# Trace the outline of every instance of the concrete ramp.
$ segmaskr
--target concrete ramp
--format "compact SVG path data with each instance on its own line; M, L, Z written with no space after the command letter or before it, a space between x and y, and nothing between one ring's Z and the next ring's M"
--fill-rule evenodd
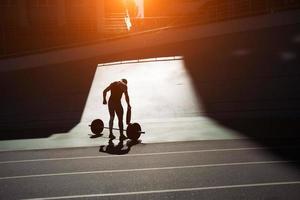
M100 118L104 121L105 126L108 126L109 115L107 105L103 105L102 91L112 82L125 78L128 80L128 88L132 109L132 122L139 122L146 134L141 136L142 143L201 140L230 139L244 138L240 134L219 125L209 118L203 115L203 111L201 105L201 101L196 94L190 77L185 67L184 57L175 56L174 57L154 58L142 60L137 60L125 61L113 63L99 64L95 73L80 123L67 133L59 134L54 134L47 138L0 141L0 150L35 149L92 146L103 145L107 143L108 129L103 130L104 137L93 139L90 138L91 133L89 125L93 119ZM124 96L123 95L122 102L124 109L124 124L127 108ZM118 122L116 117L114 127L118 127ZM119 136L118 131L114 131L115 135ZM110 94L108 93L107 100Z
M240 136L232 131L224 128L220 126L210 119L203 115L204 111L201 105L201 101L194 89L190 76L185 67L184 57L178 56L173 57L153 58L149 59L125 61L112 63L99 64L95 74L94 78L87 100L80 124L71 131L74 133L90 133L88 126L92 120L99 118L103 120L105 124L108 128L109 114L107 105L102 104L103 99L102 94L103 90L113 82L125 78L128 80L128 89L132 110L132 122L139 122L146 133L140 137L145 142L157 142L176 141L218 139L240 138ZM124 110L124 125L127 106L123 95L122 102ZM118 128L118 121L115 117L114 127ZM106 137L109 134L106 128L103 132ZM118 131L114 131L117 137L119 135ZM108 93L107 100L111 94Z
M96 118L100 118L107 122L109 118L107 106L102 104L102 92L109 84L122 78L126 78L128 81L128 91L132 108L132 117L133 121L144 121L175 118L200 116L201 112L190 78L185 68L183 58L181 57L169 57L165 58L161 58L142 60L136 60L117 63L99 64L96 72L82 117L81 122L89 122ZM125 114L127 106L123 95L122 102ZM110 94L108 93L107 97L109 98Z

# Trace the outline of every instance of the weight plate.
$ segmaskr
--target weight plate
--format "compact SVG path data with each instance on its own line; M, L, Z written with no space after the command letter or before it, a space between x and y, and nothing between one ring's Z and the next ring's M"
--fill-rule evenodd
M137 123L132 123L134 124L129 124L127 127L126 134L129 139L137 141L141 134L141 132L140 134L141 128L141 126Z
M102 120L100 119L96 119L94 120L93 120L90 126L92 133L96 134L97 135L101 134L104 128L104 124Z

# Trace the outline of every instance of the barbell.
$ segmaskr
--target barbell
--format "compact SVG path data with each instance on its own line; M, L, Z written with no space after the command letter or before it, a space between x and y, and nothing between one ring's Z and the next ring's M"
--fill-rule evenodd
M130 123L129 125L128 123L127 129L123 131L126 131L126 134L128 138L135 141L139 138L141 134L145 134L145 132L143 131L141 131L141 127L140 124L136 123ZM103 131L103 129L109 129L109 127L105 127L103 121L100 119L94 119L90 125L89 125L91 129L92 133L93 133L96 135L100 135ZM119 130L121 129L113 128L113 130Z

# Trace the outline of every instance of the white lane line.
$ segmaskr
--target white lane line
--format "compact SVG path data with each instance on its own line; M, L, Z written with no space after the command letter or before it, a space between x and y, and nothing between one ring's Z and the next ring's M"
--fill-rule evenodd
M180 169L195 168L215 167L232 166L252 165L267 164L272 164L289 163L298 162L296 161L286 161L280 160L278 161L269 161L249 162L244 162L230 163L210 164L199 165L181 166L166 167L148 168L138 168L132 169L112 170L91 171L72 172L62 173L40 174L30 175L14 176L0 177L0 180L18 179L46 177L57 176L79 175L94 174L113 173L134 172L145 171L166 170Z
M152 194L163 193L180 192L184 192L201 191L206 190L227 189L242 188L253 187L257 187L276 186L291 185L300 184L300 181L291 181L289 182L273 182L261 183L247 184L231 185L215 186L205 187L189 188L175 189L157 190L143 191L131 192L111 193L97 194L77 195L67 196L47 197L40 198L22 199L25 200L47 200L66 199L87 198L96 197L105 197L122 196L135 195Z
M264 150L269 149L271 148L261 147L255 147L251 148L238 148L218 149L209 149L203 150L183 151L165 152L147 153L135 154L115 155L95 156L90 156L74 157L70 157L52 158L38 159L22 160L2 161L0 161L0 164L21 163L30 162L55 161L68 160L87 159L107 158L127 157L147 156L160 155L180 154L198 153L213 152L217 152L234 151L238 151L257 150Z

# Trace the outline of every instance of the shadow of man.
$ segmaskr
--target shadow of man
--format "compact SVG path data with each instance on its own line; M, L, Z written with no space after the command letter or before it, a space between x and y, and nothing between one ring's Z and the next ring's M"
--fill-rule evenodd
M139 141L127 140L126 144L124 146L124 139L120 139L118 144L116 146L113 142L113 139L110 139L108 143L108 145L101 145L99 151L100 152L102 152L110 154L120 155L127 154L130 150L132 146L137 144L141 142L142 141Z

